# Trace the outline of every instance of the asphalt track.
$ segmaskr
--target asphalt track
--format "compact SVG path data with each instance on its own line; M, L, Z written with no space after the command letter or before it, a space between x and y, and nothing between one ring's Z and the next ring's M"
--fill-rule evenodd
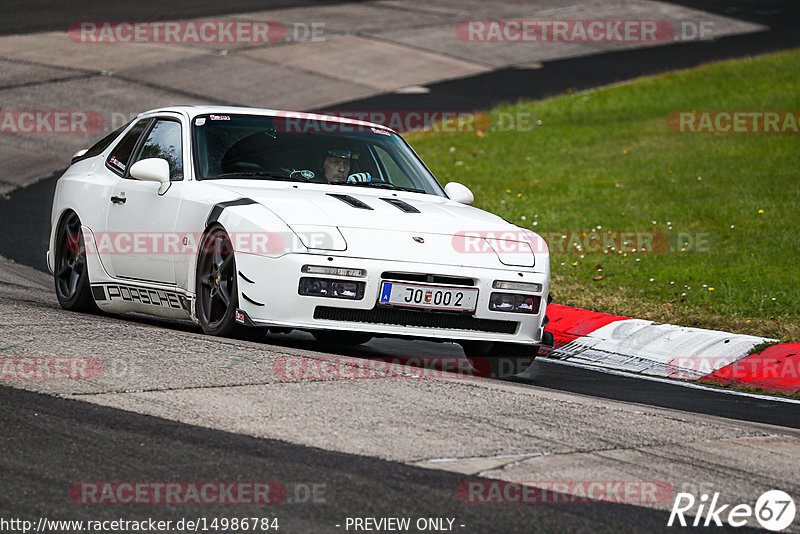
M519 382L555 390L602 398L679 410L688 412L792 428L800 428L800 402L777 399L768 395L752 396L723 392L716 388L682 384L666 380L649 380L626 373L610 372L539 357L525 374L513 379ZM390 339L376 339L363 346L337 349L328 347L323 349L327 352L347 356L369 358L385 356L398 357L403 354L403 341ZM321 347L310 336L298 333L290 336L280 335L268 335L267 342L273 345L317 350ZM425 352L432 357L447 357L454 353L444 345L431 343Z
M666 532L667 512L629 505L610 503L518 505L513 503L476 505L460 502L454 490L460 482L480 478L305 447L182 424L85 403L0 387L0 424L15 431L3 433L0 463L4 474L0 492L0 517L110 520L117 519L136 520L151 517L160 520L203 517L278 517L281 532L343 532L345 517L455 517L455 532L617 532L635 526L637 531ZM277 481L287 487L287 501L266 506L245 504L205 506L195 505L77 505L68 498L69 486L77 481L100 481L104 480L123 481ZM324 486L316 494L316 502L306 502L306 492L299 488L311 483Z
M158 2L111 2L104 0L85 0L78 2L67 0L6 0L1 3L4 16L0 20L0 35L41 32L46 31L62 31L74 22L90 20L178 20L280 8L345 3L345 0L227 0L223 2L216 0L185 0Z
M568 89L581 90L657 73L678 69L690 68L707 62L761 54L800 46L800 33L797 29L800 18L800 2L781 0L677 0L672 3L769 26L769 31L720 38L712 41L697 41L599 54L584 57L544 62L542 69L524 69L506 68L475 76L430 85L426 94L386 94L341 104L332 108L344 110L481 110L490 108L502 103L515 102L522 99L536 99L563 93Z
M3 482L0 486L0 517L37 517L48 514L59 519L117 519L245 516L278 517L284 532L343 532L335 526L348 516L456 517L466 532L570 532L665 531L667 512L624 504L552 505L467 505L455 499L453 488L465 478L458 474L409 466L404 464L249 437L0 386L0 423L5 430L1 435ZM434 84L427 95L387 95L341 105L347 109L444 109L482 109L499 102L557 94L568 87L583 88L713 60L799 46L798 5L785 2L682 2L678 3L769 25L772 30L754 35L609 54L547 63L544 69L529 71L509 69L467 79ZM599 372L542 360L537 362L532 385L584 395L795 428L800 427L797 404L727 394ZM291 503L262 507L242 505L209 508L196 506L106 506L89 508L72 503L66 496L69 485L78 480L249 480L275 480L290 486L310 481L326 484L326 503L298 505ZM4 231L0 233L0 255L43 270L55 175L0 201ZM99 2L91 2L93 17L87 17L86 3L72 9L67 2L46 3L52 15L46 22L41 15L44 2L21 2L5 5L9 14L0 24L0 33L60 29L77 18L118 19L132 18L129 10ZM141 13L148 5L131 7L140 18L208 16L220 12L216 3L178 2L159 12ZM236 12L278 6L236 0L225 4L225 11ZM271 339L269 343L315 347L304 340ZM370 344L379 350L384 342ZM355 356L364 350L347 351Z

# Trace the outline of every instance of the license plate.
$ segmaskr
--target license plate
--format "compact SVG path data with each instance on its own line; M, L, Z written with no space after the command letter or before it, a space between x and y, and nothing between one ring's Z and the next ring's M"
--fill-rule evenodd
M458 311L474 311L476 307L478 288L458 288L389 282L383 281L379 298L379 304L419 308Z

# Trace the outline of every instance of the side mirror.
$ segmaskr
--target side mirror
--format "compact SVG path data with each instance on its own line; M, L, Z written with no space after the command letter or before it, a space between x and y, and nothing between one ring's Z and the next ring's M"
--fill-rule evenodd
M445 192L451 200L464 204L470 205L474 200L474 196L471 190L466 186L457 182L450 182L445 185Z
M169 164L165 159L159 158L149 158L135 162L130 168L130 175L134 178L144 181L149 181L156 182L161 184L158 190L158 194L163 195L169 189L170 183L170 175Z
M70 162L74 162L76 159L81 157L87 153L88 149L82 149L73 154L73 155Z

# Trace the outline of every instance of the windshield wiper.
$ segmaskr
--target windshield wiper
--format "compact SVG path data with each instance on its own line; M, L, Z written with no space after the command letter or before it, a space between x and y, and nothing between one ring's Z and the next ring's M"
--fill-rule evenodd
M340 183L336 185L343 185L361 187L380 187L394 190L398 190L402 191L420 193L426 193L423 189L408 188L399 186L386 182L354 182L352 183Z
M217 175L215 178L266 178L285 181L307 182L307 180L299 178L286 174L267 171L253 171L251 172L230 172Z

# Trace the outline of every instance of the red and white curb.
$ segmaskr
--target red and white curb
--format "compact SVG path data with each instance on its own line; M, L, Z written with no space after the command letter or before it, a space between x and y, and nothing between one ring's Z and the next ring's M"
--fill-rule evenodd
M547 357L627 372L672 379L713 382L760 388L771 391L800 393L800 342L770 346L759 354L751 351L757 345L775 340L761 337L666 324L552 304L546 309L550 321L546 329L554 334L555 345Z

